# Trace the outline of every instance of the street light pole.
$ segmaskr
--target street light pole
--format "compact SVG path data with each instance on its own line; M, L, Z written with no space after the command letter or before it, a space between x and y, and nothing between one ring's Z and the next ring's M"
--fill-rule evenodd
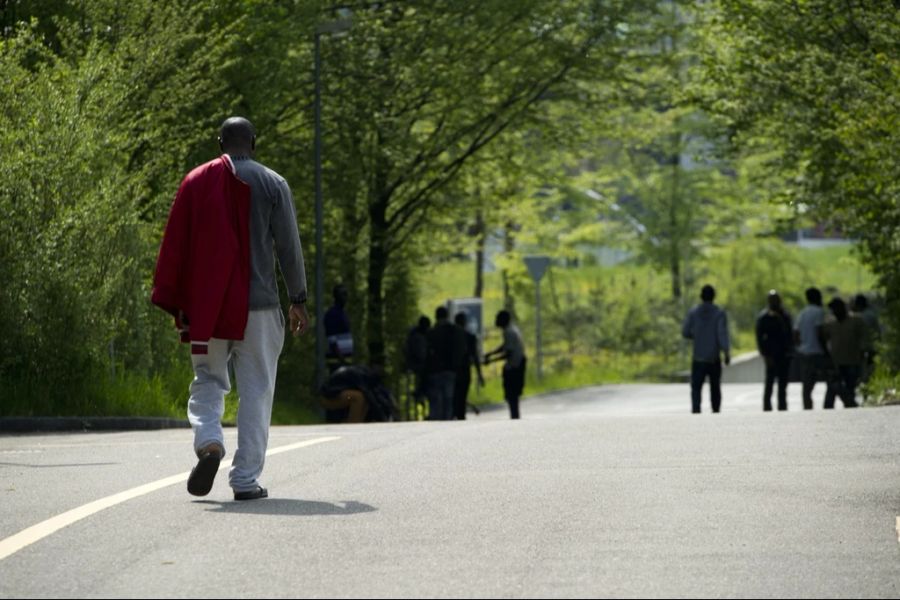
M315 222L315 243L316 247L315 264L316 273L315 278L315 341L316 363L316 385L317 389L323 382L325 375L325 335L323 318L324 312L323 300L324 276L324 237L322 183L322 143L321 120L321 97L320 74L321 70L320 39L321 33L318 28L314 35L314 166Z
M333 34L347 31L352 23L350 19L341 19L320 24L315 30L314 35L314 181L315 207L315 243L316 247L315 264L316 269L314 298L315 304L315 325L316 385L317 389L324 381L326 374L326 366L325 362L326 344L324 324L324 273L325 269L323 197L322 190L322 140L321 107L321 60L320 41L322 34Z

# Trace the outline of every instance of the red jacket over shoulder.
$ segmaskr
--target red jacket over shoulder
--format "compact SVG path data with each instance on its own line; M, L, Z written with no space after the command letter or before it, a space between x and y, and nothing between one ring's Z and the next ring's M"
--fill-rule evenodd
M205 354L210 337L234 340L242 340L248 317L250 258L249 253L249 212L251 193L249 186L236 177L229 156L223 156L193 169L183 180L171 209L158 257L151 300L156 305L173 315L182 333L182 341L191 341L193 354Z

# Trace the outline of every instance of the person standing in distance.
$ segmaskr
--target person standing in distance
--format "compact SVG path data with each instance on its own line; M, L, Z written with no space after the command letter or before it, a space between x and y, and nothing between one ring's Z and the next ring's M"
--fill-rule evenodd
M683 324L682 333L684 338L693 340L691 383L692 413L701 413L702 386L707 377L709 378L712 409L714 413L720 412L721 402L722 353L726 365L730 364L730 343L726 312L712 302L715 298L715 289L710 285L704 285L701 292L701 303L690 310Z
M466 312L460 312L454 316L454 323L464 332L466 340L466 359L463 365L457 371L454 387L454 415L457 420L465 420L468 403L468 394L471 383L471 367L474 366L476 371L478 384L482 388L485 384L481 368L481 360L479 356L478 337L467 329L468 319Z
M333 304L326 312L323 318L327 347L326 359L329 375L341 367L350 364L353 358L354 345L351 324L346 309L349 298L349 292L346 286L342 284L336 284L333 289Z
M184 179L173 203L160 249L151 301L174 316L184 342L191 342L193 374L187 413L194 432L194 450L199 460L187 480L188 493L202 497L210 492L220 463L226 452L221 422L225 395L230 391L229 362L233 368L240 399L237 419L238 441L228 479L236 500L264 499L269 494L259 483L267 449L278 357L283 346L285 322L275 276L276 254L290 298L290 329L295 336L308 330L306 276L293 199L287 183L280 175L253 159L257 137L253 125L243 117L231 117L221 125L219 141L223 155L192 170Z
M793 342L791 317L783 307L781 297L774 289L768 293L767 308L761 311L756 322L756 337L758 350L765 362L765 384L763 398L763 411L772 411L772 396L775 378L778 378L778 392L777 399L779 411L787 411L787 391Z
M819 328L825 321L825 313L821 291L814 287L810 287L804 292L808 304L800 311L794 324L794 338L802 383L802 394L804 410L813 410L812 392L816 383L827 370L828 366L824 348L819 337Z
M526 369L526 358L524 344L520 331L512 322L511 314L505 310L501 310L496 314L495 325L503 331L503 343L496 349L485 355L484 364L489 364L495 360L505 359L503 371L503 385L505 398L509 406L511 419L520 419L519 402L524 389Z
M820 341L828 352L832 363L832 375L828 380L826 395L823 408L833 410L836 396L840 396L846 409L858 407L856 400L856 389L862 376L866 348L870 345L867 325L860 316L849 313L846 303L840 298L835 297L828 305L835 319L828 320L819 327Z
M446 307L441 306L436 309L434 327L427 332L427 391L430 407L429 420L452 420L454 412L453 406L455 385L457 372L466 361L466 344L465 333L449 320L449 313Z

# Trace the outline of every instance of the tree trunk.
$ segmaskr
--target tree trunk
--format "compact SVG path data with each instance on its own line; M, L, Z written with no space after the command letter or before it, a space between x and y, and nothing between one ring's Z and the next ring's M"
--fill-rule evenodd
M680 166L680 155L681 133L677 130L678 124L677 118L675 124L676 130L673 136L674 145L673 147L674 155L672 159L672 179L670 205L670 238L671 242L670 253L670 269L673 300L678 301L682 298L681 265L681 237L682 233L678 218L681 211Z
M503 304L504 308L514 315L515 314L514 305L514 300L511 293L508 273L505 268L502 273L503 287ZM515 226L513 222L507 222L504 234L504 252L509 253L515 249L515 241L513 231Z
M354 359L361 362L369 360L363 350L366 338L364 331L366 301L364 297L363 281L363 270L360 258L360 248L359 244L360 232L365 231L365 217L362 209L353 196L353 202L348 204L343 216L344 217L341 229L341 241L335 242L334 247L340 249L340 254L332 255L340 257L339 269L340 281L348 290L350 294L347 309L349 315L355 346Z
M476 253L476 263L475 284L474 297L479 298L483 298L484 284L485 249L487 234L483 214L480 210L477 214L476 229L477 240Z
M387 199L383 197L377 197L369 206L370 230L367 283L366 325L370 367L382 367L386 366L385 352L384 306L383 289L384 277L388 267L389 257L386 246L388 225L386 217Z

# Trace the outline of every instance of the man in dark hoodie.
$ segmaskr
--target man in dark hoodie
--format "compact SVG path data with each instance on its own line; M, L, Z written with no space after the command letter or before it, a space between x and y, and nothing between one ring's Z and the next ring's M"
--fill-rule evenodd
M835 396L840 396L846 409L858 407L855 397L855 392L860 379L864 362L864 353L868 343L868 332L864 321L859 316L850 314L844 301L835 297L828 305L835 319L826 321L819 329L820 340L830 356L833 366L833 375L829 377L824 405L824 409L834 409Z
M787 411L787 388L793 342L791 317L783 308L781 297L774 289L768 293L768 306L759 315L756 322L756 336L758 351L765 361L765 385L763 399L763 411L772 411L771 401L774 384L774 380L778 378L778 411Z
M427 393L430 405L429 420L452 420L455 383L457 371L466 363L466 345L465 332L449 321L449 313L446 307L442 306L437 309L435 314L436 320L435 326L426 333L427 345Z
M722 353L726 365L730 364L730 345L726 312L713 303L715 291L711 285L705 285L701 292L701 303L690 310L683 324L682 334L685 338L693 340L693 354L691 378L692 413L700 413L702 388L704 382L709 376L712 408L714 413L719 413L721 404L721 393Z

